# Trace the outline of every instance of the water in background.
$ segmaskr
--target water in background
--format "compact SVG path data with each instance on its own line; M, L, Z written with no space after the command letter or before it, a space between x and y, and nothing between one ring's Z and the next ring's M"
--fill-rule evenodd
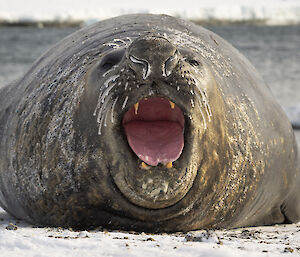
M16 27L0 27L0 87L5 85L18 78L25 73L36 59L54 44L64 37L76 30L75 28L51 28L41 29L33 27L32 28Z
M242 52L254 65L261 74L282 106L299 103L300 101L300 26L260 26L232 25L230 26L212 26L207 27L227 40ZM9 28L2 27L0 30L0 87L5 85L24 74L34 60L48 49L52 45L67 35L79 28L46 28L42 29L38 28Z
M259 26L234 26L226 27L211 27L210 29L220 35L231 43L243 53L252 63L260 73L273 92L275 96L282 105L286 105L300 103L300 26L281 26L277 27Z

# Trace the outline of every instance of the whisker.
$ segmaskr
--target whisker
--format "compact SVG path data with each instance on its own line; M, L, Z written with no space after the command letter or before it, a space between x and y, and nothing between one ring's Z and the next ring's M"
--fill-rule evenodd
M120 66L116 65L114 67L105 72L102 76L103 77L107 76L108 74L116 70L116 69Z
M107 127L107 118L109 111L110 108L109 107L106 111L105 109L103 116L105 117L104 120L104 127ZM110 106L111 108L111 105Z
M201 95L202 100L200 100L201 102L204 106L208 119L209 123L211 120L212 114L208 99L208 98L205 92L200 86L200 82L197 80L195 84L194 84L200 93ZM198 96L198 99L200 99L200 96Z
M102 132L101 131L102 129L103 117L102 115L99 123L99 126L98 135L101 135Z
M206 101L206 104L209 117L212 117L212 113L210 105L209 105L207 96L205 91L203 91Z
M194 109L195 104L194 106L194 102L192 98L191 101L191 105Z
M112 96L107 97L106 99L102 104L100 109L98 113L97 122L99 123L101 119L103 111L105 110L108 103L111 97ZM104 97L103 99L105 99Z
M98 100L101 100L102 104L104 101L105 97L107 97L112 89L116 86L116 83L114 83L108 87L103 93L101 97L102 98Z
M127 40L128 40L129 43L133 42L131 41L133 40L129 37L124 38ZM126 42L126 44L127 44L127 43Z
M115 39L112 41L117 42L121 42L123 44L128 44L122 39Z
M114 118L113 113L114 115L114 109L116 104L119 97L116 97L116 98L113 103L111 109L111 122L114 123Z
M120 78L120 75L114 75L112 76L106 80L103 84L106 89L111 81L115 81L119 76Z
M196 92L195 91L195 95L197 99L199 104L199 108L204 124L204 129L208 128L207 127L206 119L201 107L203 106L202 101L200 95Z
M107 97L100 109L99 112L101 112L107 109L108 108L106 108L112 96L111 95Z
M209 123L211 120L211 116L212 116L210 107L208 101L207 97L206 96L206 95L203 90L200 90L200 91L202 98L203 103L205 107L206 112L208 117Z
M120 47L120 45L115 43L110 43L112 42L108 43L107 43L103 45L108 46L114 48Z
M128 96L126 96L122 106L122 108L123 110L126 106L128 100Z
M97 105L94 111L93 116L96 116L97 112L97 111L100 107L101 102L99 98L101 97L99 96Z
M103 90L99 93L98 102L93 114L93 116L96 116L97 112L97 110L100 108L101 102L103 105L104 101L105 97L106 97L115 85L115 84L116 83L112 84L109 88L104 91ZM115 81L119 76L120 75L116 75L109 78L109 79L104 82L104 87L108 87L108 86L111 81Z
M104 125L106 128L107 112L108 112L106 106L107 108L108 103L109 103L111 96L109 96L104 102L101 107L98 113L97 122L99 125L99 129L98 134L101 135L102 125L103 125L103 121L105 121Z

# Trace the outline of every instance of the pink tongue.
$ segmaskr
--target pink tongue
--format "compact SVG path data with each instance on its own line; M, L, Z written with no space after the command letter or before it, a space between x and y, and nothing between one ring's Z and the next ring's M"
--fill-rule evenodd
M149 165L154 166L158 165L159 162L165 164L169 162L172 162L178 159L182 151L184 145L184 141L183 130L179 123L171 121L132 121L125 124L125 130L129 144L132 149L137 155L140 159Z

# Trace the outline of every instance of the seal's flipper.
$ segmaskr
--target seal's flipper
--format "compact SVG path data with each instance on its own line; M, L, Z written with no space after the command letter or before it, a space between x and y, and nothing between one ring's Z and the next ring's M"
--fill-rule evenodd
M288 117L291 122L293 129L300 129L300 104L296 104L298 105L293 105L284 107L284 109Z
M281 210L285 217L286 218L285 223L296 223L300 221L300 196L299 192L300 182L300 154L299 147L300 145L298 145L298 163L296 169L296 171L293 183L291 190L288 195L281 207Z
M283 214L284 214L286 219L285 223L296 223L300 221L300 196L299 192L300 178L300 169L299 170L298 168L298 173L293 188L289 194L289 195L281 207L281 210ZM300 165L299 163L298 167L300 168Z

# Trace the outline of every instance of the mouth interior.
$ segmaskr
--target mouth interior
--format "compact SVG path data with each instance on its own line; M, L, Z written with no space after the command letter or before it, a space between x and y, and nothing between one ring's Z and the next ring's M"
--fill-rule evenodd
M123 118L123 125L128 142L131 148L140 159L149 165L156 166L160 163L165 164L173 162L179 158L182 152L184 145L184 115L180 108L165 98L145 98L140 101L137 109L137 105L126 112Z

